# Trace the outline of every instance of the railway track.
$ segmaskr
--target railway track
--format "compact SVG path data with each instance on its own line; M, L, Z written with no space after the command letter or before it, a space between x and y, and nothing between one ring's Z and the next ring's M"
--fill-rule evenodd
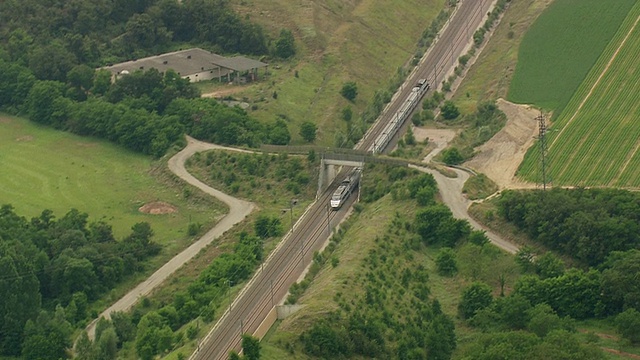
M246 333L253 333L276 304L286 296L290 287L298 278L304 269L313 259L314 252L320 249L330 234L330 231L345 214L354 201L354 196L338 211L332 211L327 207L332 193L339 185L335 181L324 194L309 209L300 222L278 248L276 248L240 294L227 310L216 326L202 342L197 351L192 355L190 359L227 359L229 351L240 348L241 334Z
M218 360L228 358L229 350L240 350L241 334L254 332L271 310L288 292L289 287L295 282L308 264L312 261L314 252L319 249L330 234L330 229L342 219L354 201L353 195L339 211L330 211L328 207L329 201L338 184L335 180L310 208L301 221L273 252L236 299L211 331L203 340L189 359ZM491 7L493 0L462 0L457 9L437 40L408 78L402 88L396 93L379 118L356 146L356 150L366 150L370 148L402 105L419 79L427 79L433 89L448 76L449 71L467 46L475 30L479 27L485 15ZM392 140L387 147L394 145Z
M356 146L356 150L369 150L393 117L400 109L411 92L413 87L421 79L426 79L430 85L430 89L426 94L438 89L438 85L449 75L449 69L455 66L464 49L468 46L469 41L491 7L494 0L462 0L438 38L425 55L420 63L408 77L403 85L383 111L379 118L368 131L363 138ZM392 148L394 142L392 140L386 148ZM411 118L412 114L408 114L407 119Z

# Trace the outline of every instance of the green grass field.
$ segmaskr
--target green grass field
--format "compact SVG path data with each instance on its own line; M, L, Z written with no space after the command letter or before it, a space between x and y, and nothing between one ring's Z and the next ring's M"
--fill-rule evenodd
M167 166L162 162L155 162L148 157L133 153L106 142L77 136L37 125L24 119L0 115L0 197L0 204L12 204L17 213L28 218L37 216L45 209L51 209L59 219L73 207L89 214L89 221L103 220L112 225L117 239L129 235L131 226L138 222L146 221L150 223L155 233L154 240L168 247L166 253L172 253L185 246L191 241L187 236L187 227L190 221L210 225L226 211L221 204L208 199L204 200L194 195L190 201L185 199L182 186L172 185L171 177L163 170ZM163 200L178 209L175 213L163 215L152 215L139 212L138 208L146 203Z
M557 113L561 112L614 35L636 0L603 1L599 0L555 0L540 16L525 35L519 50L517 66L508 93L508 100L518 103L533 104L547 110L552 110Z
M551 179L554 185L640 187L640 125L637 120L640 116L640 67L637 60L640 55L640 3L633 8L615 36L577 91L553 125L548 142ZM538 152L535 147L530 150L518 173L526 179L536 181L538 177Z

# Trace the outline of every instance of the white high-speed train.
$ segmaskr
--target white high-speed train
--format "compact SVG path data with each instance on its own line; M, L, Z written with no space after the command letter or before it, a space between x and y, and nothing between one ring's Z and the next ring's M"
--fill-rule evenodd
M352 170L349 175L345 178L333 194L330 201L330 205L333 210L338 210L342 206L345 201L350 195L359 185L361 174L362 168L357 168Z
M401 126L418 104L423 95L428 91L429 85L425 79L420 79L417 84L413 87L411 92L400 108L394 115L391 121L386 126L381 134L376 139L372 145L367 150L372 152L374 154L382 152Z

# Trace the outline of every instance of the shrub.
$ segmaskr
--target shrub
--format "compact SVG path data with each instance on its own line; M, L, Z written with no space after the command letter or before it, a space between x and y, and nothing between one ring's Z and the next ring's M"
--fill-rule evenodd
M355 101L356 98L358 94L358 90L357 85L355 82L350 81L345 83L344 84L340 92L341 95L346 99L352 102Z
M193 236L197 235L200 230L202 226L202 224L198 223L189 223L188 228L188 234L189 236Z
M462 163L464 160L464 158L456 147L451 147L453 148L445 149L442 153L442 158L444 162L448 165L456 165Z
M457 118L460 114L460 112L457 106L451 101L445 101L445 102L441 108L441 112L444 119L448 120L452 120Z
M618 331L621 335L624 338L635 344L640 343L640 313L636 309L630 308L623 312L618 315L615 319L615 323Z
M456 274L458 270L455 256L455 252L451 248L445 247L440 250L436 257L435 261L437 266L437 270L440 275L445 276L451 276Z
M463 319L469 319L474 316L477 311L489 307L493 301L492 292L490 287L483 283L477 282L464 289L458 308L460 314Z

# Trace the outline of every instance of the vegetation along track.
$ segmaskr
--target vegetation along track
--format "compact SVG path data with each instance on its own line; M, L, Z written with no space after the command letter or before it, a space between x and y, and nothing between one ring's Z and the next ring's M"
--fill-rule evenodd
M308 209L308 213L303 216L300 221L269 256L235 300L230 305L223 316L200 344L197 351L192 355L190 359L226 359L230 350L238 349L241 341L241 334L248 333L253 334L276 304L286 296L291 285L296 281L303 270L313 259L314 252L320 250L326 239L330 236L332 227L338 219L342 219L353 202L353 196L339 211L332 211L326 206L313 206L317 204L329 204L330 197L338 184L334 182Z

